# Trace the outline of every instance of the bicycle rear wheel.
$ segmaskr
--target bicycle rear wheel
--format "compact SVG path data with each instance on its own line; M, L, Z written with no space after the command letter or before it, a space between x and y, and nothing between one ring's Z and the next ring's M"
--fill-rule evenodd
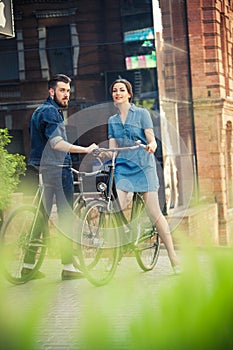
M146 211L145 205L143 200L138 194L135 203L135 207L133 211L133 216L132 220L133 226L136 231L137 238L134 242L134 251L136 259L138 264L142 269L144 271L148 271L153 269L157 262L159 254L160 246L160 238L156 229L155 225L153 225Z
M86 202L78 197L74 203L73 211L78 220L82 215L82 214L86 207ZM81 269L79 258L79 254L77 246L77 244L76 240L73 240L73 248L74 260L74 264L80 271Z
M116 214L107 210L106 202L99 200L94 200L88 204L81 218L81 228L79 234L79 243L78 245L81 268L87 279L96 286L101 286L107 284L113 277L118 264L120 253L120 240L117 225L117 218Z
M43 214L35 206L28 206L24 205L17 208L10 212L8 216L4 222L0 232L0 250L1 268L7 280L14 284L19 284L24 283L32 279L35 274L39 269L43 261L46 252L47 244L47 224ZM26 272L28 273L22 273L25 263L29 263L34 267Z

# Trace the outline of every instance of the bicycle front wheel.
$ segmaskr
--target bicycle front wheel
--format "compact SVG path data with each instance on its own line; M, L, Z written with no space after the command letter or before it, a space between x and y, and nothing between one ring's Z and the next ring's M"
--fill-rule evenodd
M94 200L88 204L81 218L81 228L79 234L78 245L81 268L87 279L96 286L101 286L107 284L113 277L118 264L120 253L120 243L119 232L117 226L117 215L112 212L110 213L107 209L106 202L98 200Z
M81 193L76 200L74 204L74 208L73 211L77 219L77 222L80 222L79 221L82 216L84 211L87 206L87 204L94 200L92 199L94 198L82 198L82 197ZM81 270L81 267L79 259L79 252L76 240L73 240L73 246L74 262L75 266L80 270Z
M136 259L138 264L142 269L144 271L148 271L153 269L157 262L159 254L160 246L160 238L157 231L155 225L151 221L146 211L145 205L143 200L139 195L134 205L136 206L134 210L132 223L135 231L136 229L136 234L137 238L134 242L134 250Z
M46 252L47 244L46 237L47 239L47 225L43 214L35 206L28 206L21 206L13 210L4 221L3 225L0 232L0 251L1 267L5 276L11 283L16 284L24 283L32 279L35 274L39 269L43 261ZM32 267L30 270L24 270L27 263Z

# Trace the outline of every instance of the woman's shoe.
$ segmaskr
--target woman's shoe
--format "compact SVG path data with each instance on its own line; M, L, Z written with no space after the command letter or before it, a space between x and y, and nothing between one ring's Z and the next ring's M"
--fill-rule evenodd
M61 278L62 276L62 280L72 280L77 279L84 278L84 274L82 272L78 271L73 271L63 270L62 273Z
M177 264L177 265L172 266L174 273L177 275L181 274L182 272L180 265Z

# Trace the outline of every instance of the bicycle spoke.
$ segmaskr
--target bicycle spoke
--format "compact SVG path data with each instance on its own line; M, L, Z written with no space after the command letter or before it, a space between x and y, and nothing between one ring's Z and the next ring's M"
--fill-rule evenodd
M11 212L4 222L1 231L0 240L1 262L1 266L6 277L9 281L16 284L25 282L32 278L41 265L46 251L47 243L46 241L47 233L43 215L33 206L22 206L17 208ZM25 263L30 263L33 267L30 274L22 276L21 272Z
M105 203L101 201L92 201L88 206L82 218L83 222L81 235L80 238L80 262L88 280L95 285L101 285L105 284L113 277L119 257L119 245L118 232L115 225L116 224L115 215L107 212Z
M160 239L157 231L155 227L151 222L149 218L145 209L144 203L142 198L138 196L136 200L132 220L134 224L134 231L136 231L137 237L134 242L134 246L135 256L138 263L141 268L145 271L152 270L154 267L158 259L160 246Z

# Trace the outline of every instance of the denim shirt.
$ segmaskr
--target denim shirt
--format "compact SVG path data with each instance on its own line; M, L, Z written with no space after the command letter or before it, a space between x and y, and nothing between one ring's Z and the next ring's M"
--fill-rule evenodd
M59 165L66 166L71 166L71 158L70 153L63 152L53 149L54 145L61 140L67 141L67 136L62 112L60 108L56 102L50 97L48 97L44 104L38 107L34 112L32 116L30 124L31 146L29 164L37 166L55 166Z

